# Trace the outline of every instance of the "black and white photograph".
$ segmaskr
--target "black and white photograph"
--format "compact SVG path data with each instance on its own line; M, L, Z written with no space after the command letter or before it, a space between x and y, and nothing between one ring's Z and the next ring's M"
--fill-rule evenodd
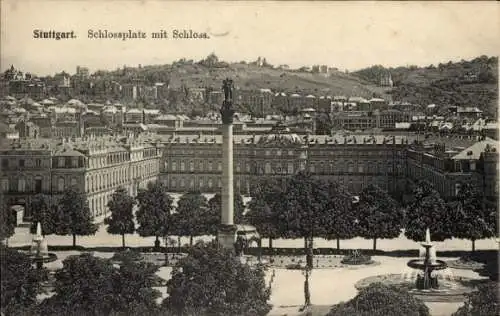
M499 102L500 2L491 1L226 1L0 0L0 214L1 316L500 316L498 285L499 257Z

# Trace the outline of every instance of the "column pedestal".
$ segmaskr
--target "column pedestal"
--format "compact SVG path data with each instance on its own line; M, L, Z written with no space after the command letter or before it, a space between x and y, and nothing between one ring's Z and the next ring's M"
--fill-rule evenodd
M234 250L234 245L236 241L236 229L237 231L236 225L228 225L222 224L219 226L218 235L218 242L223 248L227 249Z

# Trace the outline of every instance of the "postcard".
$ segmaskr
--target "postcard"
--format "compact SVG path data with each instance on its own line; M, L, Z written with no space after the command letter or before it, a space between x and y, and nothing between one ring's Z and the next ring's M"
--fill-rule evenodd
M500 30L499 2L249 1L183 1L1 0L0 5L0 211L1 315L431 315L498 315L498 158L498 61Z

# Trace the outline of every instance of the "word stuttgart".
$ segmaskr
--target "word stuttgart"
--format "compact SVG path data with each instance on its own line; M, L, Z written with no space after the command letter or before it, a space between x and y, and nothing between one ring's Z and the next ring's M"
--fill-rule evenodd
M146 33L141 31L136 31L128 30L128 32L113 32L106 30L95 30L89 29L88 32L88 38L91 39L119 39L124 41L128 39L145 39L146 37Z
M57 40L66 39L75 39L76 37L74 31L70 31L62 32L52 30L48 31L41 30L37 29L38 30L33 30L33 38L38 39L53 39Z

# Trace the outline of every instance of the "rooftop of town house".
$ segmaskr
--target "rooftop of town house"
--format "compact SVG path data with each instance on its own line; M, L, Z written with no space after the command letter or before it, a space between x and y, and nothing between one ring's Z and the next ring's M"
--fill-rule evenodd
M475 143L472 145L466 148L454 156L453 155L453 159L458 160L476 160L480 158L481 153L485 151L486 147L489 146L489 148L494 148L498 151L499 147L498 142L490 138L486 138L486 139Z

